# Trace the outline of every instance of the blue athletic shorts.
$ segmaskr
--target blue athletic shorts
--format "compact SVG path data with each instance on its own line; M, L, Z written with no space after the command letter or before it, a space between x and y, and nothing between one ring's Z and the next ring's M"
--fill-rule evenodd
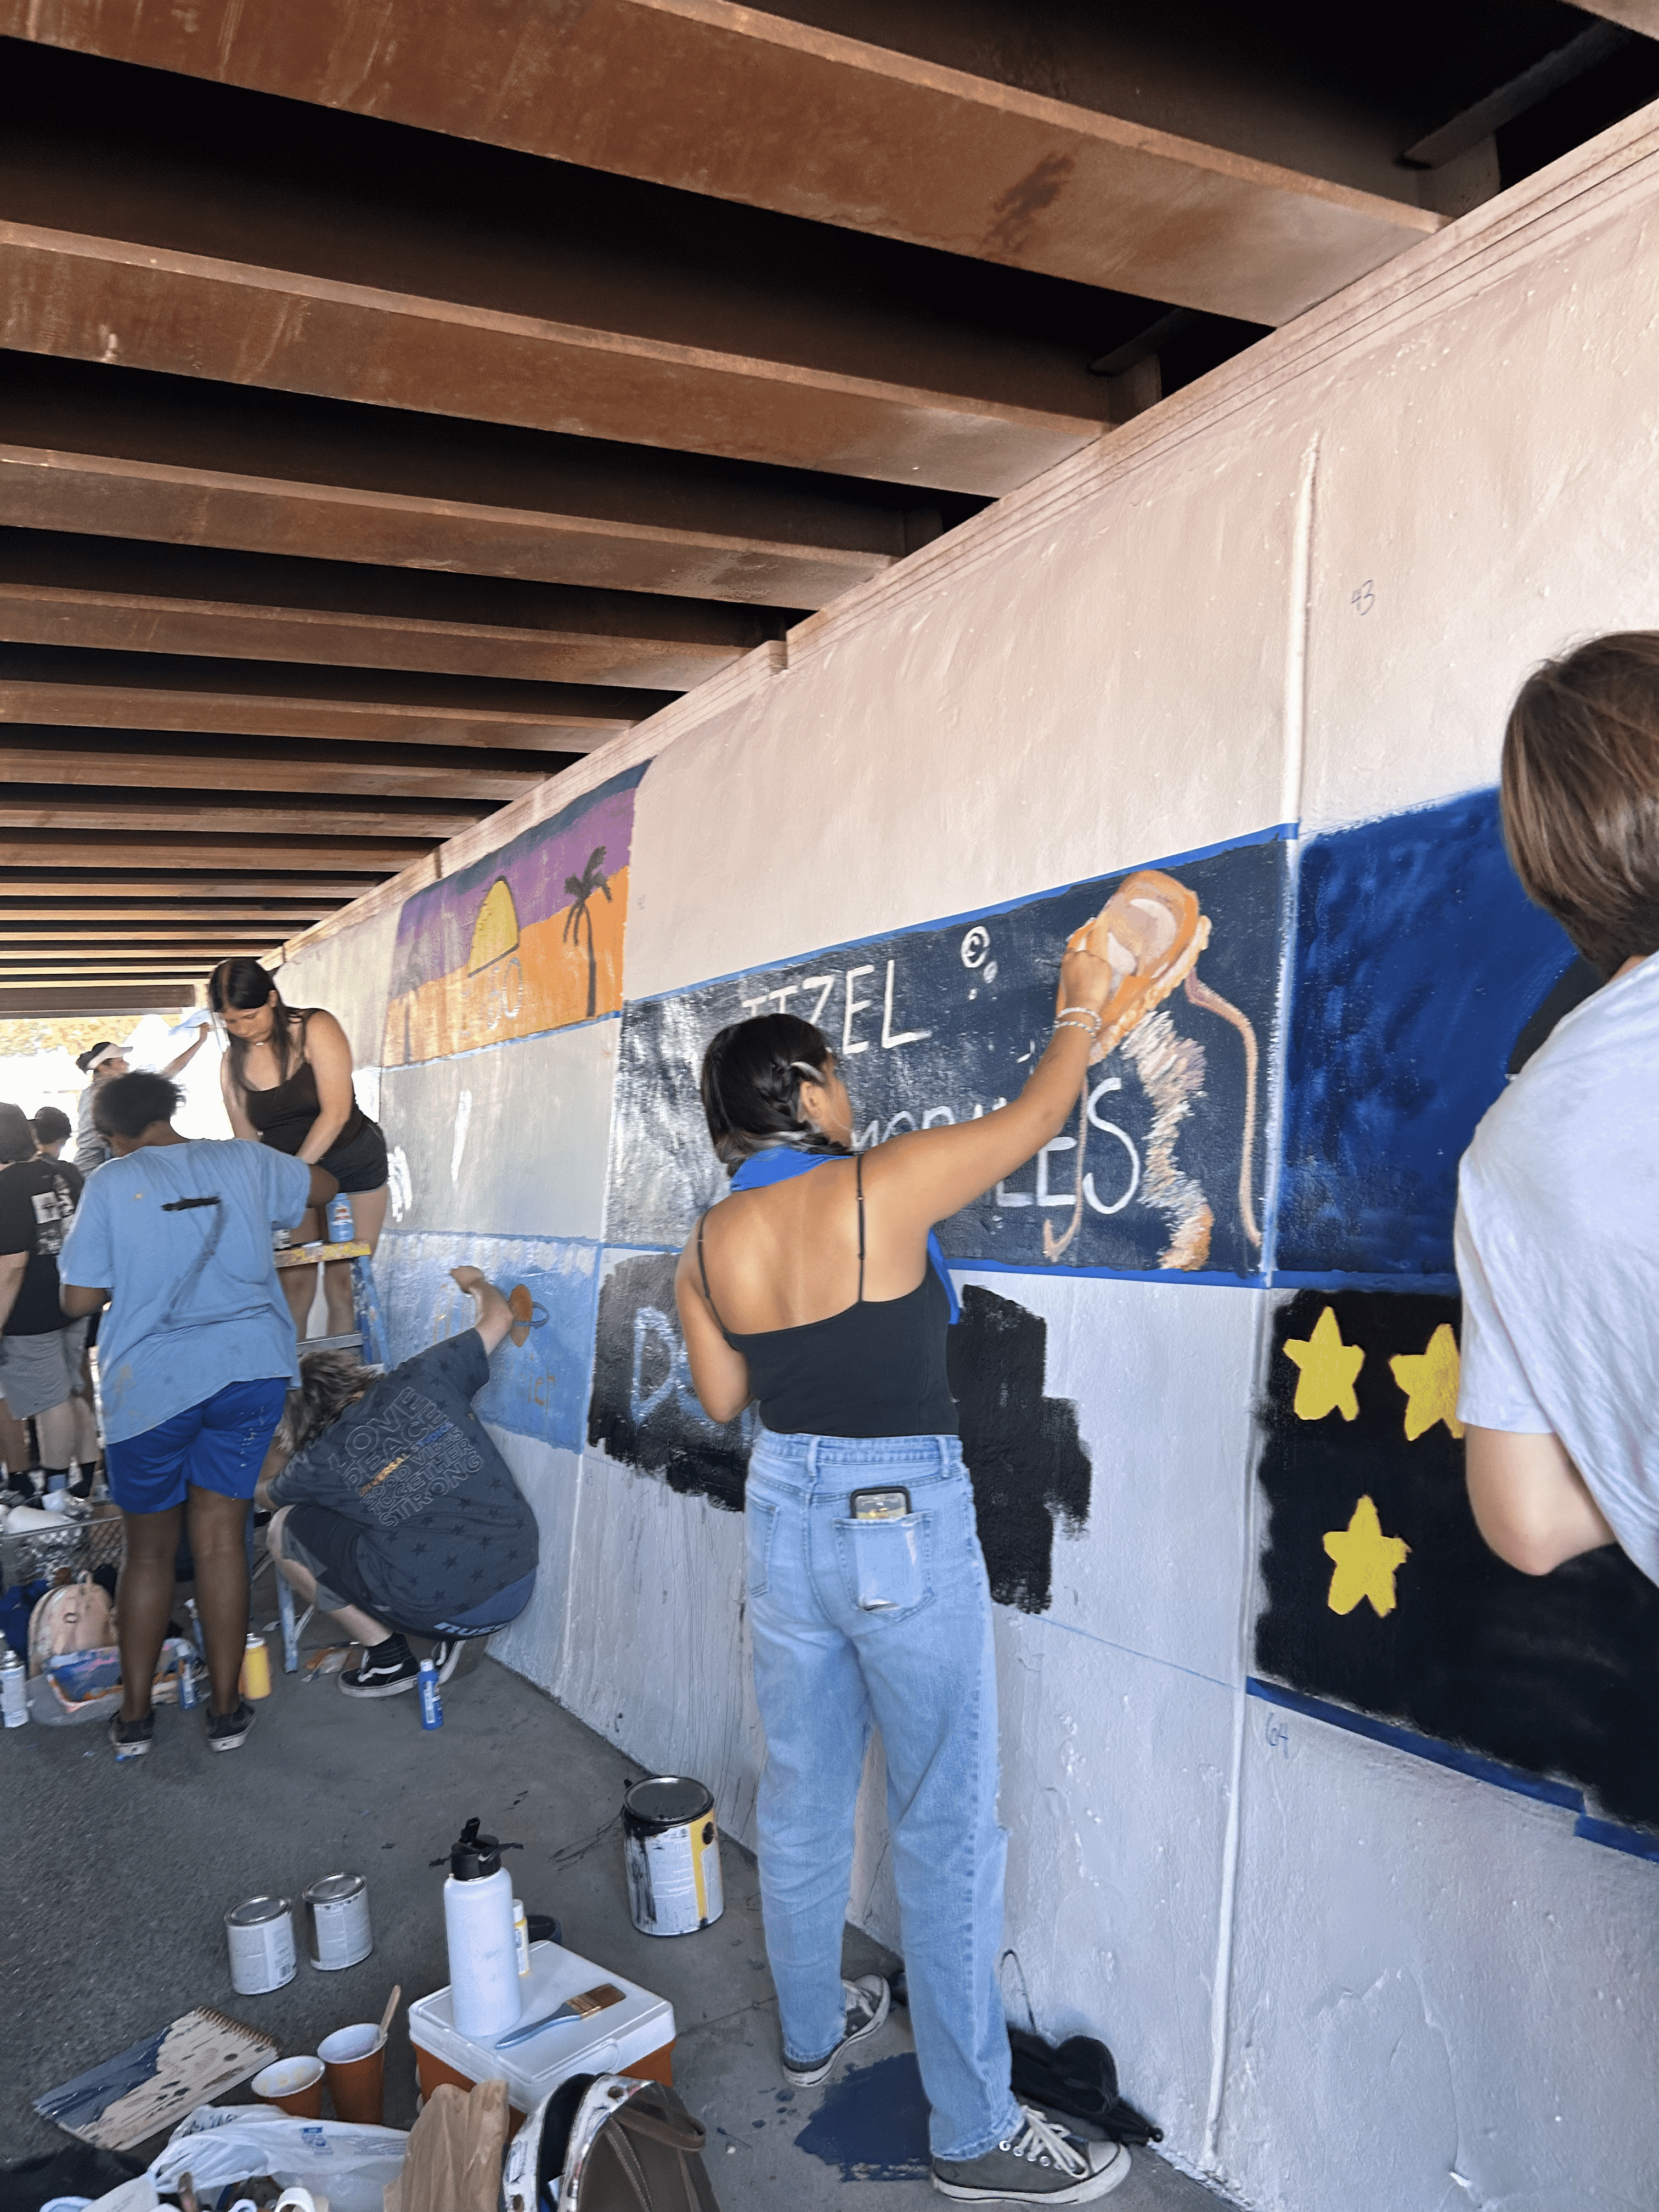
M160 1513L182 1503L189 1486L236 1498L251 1499L267 1450L283 1412L288 1385L284 1377L231 1382L205 1401L132 1437L106 1444L106 1466L111 1496L124 1513Z

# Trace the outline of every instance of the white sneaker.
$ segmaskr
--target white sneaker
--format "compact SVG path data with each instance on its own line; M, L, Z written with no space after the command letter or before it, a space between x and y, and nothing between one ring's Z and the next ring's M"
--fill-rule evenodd
M1015 2136L978 2158L965 2161L933 2160L933 2188L947 2197L972 2203L1067 2205L1092 2202L1111 2192L1128 2176L1130 2154L1121 2144L1086 2142L1068 2135L1035 2108L1021 2105L1022 2125Z
M851 2046L874 2033L885 2022L890 2006L890 1991L883 1978L872 1975L842 1984L847 1998L843 2036L822 2059L803 2063L793 2063L786 2055L782 2069L789 2085L798 2088L815 2087L826 2080L841 2056Z

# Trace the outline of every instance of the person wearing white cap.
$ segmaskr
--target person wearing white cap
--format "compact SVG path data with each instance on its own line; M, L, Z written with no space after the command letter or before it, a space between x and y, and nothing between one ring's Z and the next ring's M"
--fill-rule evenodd
M106 1039L94 1043L76 1057L76 1066L92 1079L80 1097L76 1121L74 1164L84 1177L111 1158L111 1148L96 1126L93 1110L95 1094L101 1085L126 1074L131 1068L122 1047ZM157 1072L170 1079L179 1074L201 1047L208 1032L202 1027L186 1048Z

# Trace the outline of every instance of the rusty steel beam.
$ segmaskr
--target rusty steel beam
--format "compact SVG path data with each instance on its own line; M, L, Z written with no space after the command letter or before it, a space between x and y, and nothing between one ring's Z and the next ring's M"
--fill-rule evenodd
M387 745L325 747L269 743L251 752L222 738L160 746L153 739L128 733L77 732L73 742L55 741L55 730L0 726L0 780L27 783L250 792L462 799L503 802L519 797L564 763L560 757Z
M1110 404L1098 380L1071 413L613 331L601 330L260 265L0 219L0 346L608 441L665 447L732 459L902 482L908 477L963 493L998 497L1100 435Z
M239 836L198 830L171 835L159 849L153 837L77 830L0 833L0 869L20 872L33 891L42 888L42 872L58 870L94 871L115 876L155 867L159 859L170 873L207 872L226 878L236 889L239 871L248 872L242 883L251 890L264 869L301 872L313 867L327 878L344 869L380 881L429 854L432 841L343 835L303 837L260 833ZM355 887L359 893L374 887L371 880Z
M136 866L106 866L101 863L52 862L33 869L27 887L7 885L0 899L0 911L32 911L38 902L50 913L73 907L91 913L131 904L149 911L152 902L165 902L167 913L189 915L216 911L224 900L251 914L293 910L308 915L335 910L373 888L382 874L378 864L372 873L309 872L270 874L234 872L222 878L193 879L182 897L171 869L156 869L153 856Z
M25 947L66 957L96 959L140 953L182 957L213 950L249 951L270 945L295 932L291 929L260 930L256 927L225 925L210 932L202 925L177 930L154 924L82 932L62 928L21 928L0 926L0 957L19 957L19 948Z
M393 0L292 0L279 11L112 8L96 0L0 0L0 28L78 50L384 118L930 246L1262 323L1281 323L1438 227L1427 211L858 40L720 0L596 0L553 11L540 0L421 9L416 21Z
M9 522L36 528L362 564L809 610L888 568L940 528L938 488L896 489L656 451L127 370L40 356L0 353L0 512Z
M0 646L0 721L123 730L198 731L230 739L269 738L441 745L566 756L586 752L634 726L676 696L636 690L538 684L416 673L185 659L159 654L100 653Z
M90 1013L130 1013L185 1010L195 1005L195 979L178 979L178 988L171 992L151 984L120 982L106 986L75 984L52 988L36 985L0 985L0 1020L48 1018Z
M48 902L49 883L30 896L0 898L0 935L12 925L48 926L58 931L84 927L90 934L106 930L118 935L138 927L178 926L180 930L215 928L240 935L283 937L293 934L349 902L315 901L270 910L252 902L228 899L222 904L197 904L187 900L146 902L137 900L95 904L77 892L65 893L57 902Z
M340 832L360 836L440 842L473 827L495 810L488 805L421 799L330 798L312 805L295 798L240 793L233 799L211 788L178 791L163 797L136 793L0 783L0 830L146 830L162 839L211 823L220 835L325 836Z
M349 483L292 483L276 473L258 474L12 444L0 434L0 507L9 522L48 529L428 569L453 568L489 576L816 609L896 563L903 549L879 551L621 519L404 493Z
M329 561L288 558L0 526L0 640L45 645L685 690L785 629L786 617L713 601L385 570Z

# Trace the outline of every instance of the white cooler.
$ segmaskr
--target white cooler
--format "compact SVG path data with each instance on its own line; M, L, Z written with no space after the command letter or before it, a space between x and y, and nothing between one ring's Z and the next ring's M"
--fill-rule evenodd
M481 2081L505 2079L515 2127L558 2084L577 2073L619 2072L672 2084L672 2052L677 2030L669 2002L550 1942L531 1946L531 1972L523 1983L522 2022L537 2018L572 1997L607 1982L624 1990L624 2002L588 2017L551 2025L532 2039L501 2053L489 2040L465 2038L454 2028L448 1985L409 2006L409 2026L422 2099L447 2081L469 2090Z

